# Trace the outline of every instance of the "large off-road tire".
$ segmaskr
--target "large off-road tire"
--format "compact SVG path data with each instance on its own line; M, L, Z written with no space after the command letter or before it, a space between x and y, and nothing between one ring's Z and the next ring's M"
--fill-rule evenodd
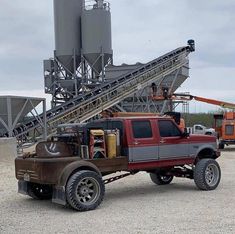
M173 179L173 176L169 175L162 175L158 173L150 173L150 177L153 182L158 185L166 185L171 183Z
M39 200L48 200L52 198L52 193L53 191L52 186L48 185L39 184L33 183L28 183L28 195L33 198Z
M98 173L91 171L86 170L82 170L77 172L70 177L66 186L66 194L67 200L70 206L76 210L81 211L95 210L101 203L103 200L105 192L105 187L102 178Z
M213 159L201 159L196 165L194 171L194 180L197 187L202 190L212 190L216 189L220 182L221 176L221 172L219 164Z

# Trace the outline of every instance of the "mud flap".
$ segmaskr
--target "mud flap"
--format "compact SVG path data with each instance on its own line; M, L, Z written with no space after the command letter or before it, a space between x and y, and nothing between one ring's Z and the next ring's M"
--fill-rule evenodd
M66 205L67 204L66 200L65 189L64 187L54 187L53 190L52 202L58 204L62 205Z
M24 181L20 181L22 180L18 181L18 193L25 195L28 195L28 182Z

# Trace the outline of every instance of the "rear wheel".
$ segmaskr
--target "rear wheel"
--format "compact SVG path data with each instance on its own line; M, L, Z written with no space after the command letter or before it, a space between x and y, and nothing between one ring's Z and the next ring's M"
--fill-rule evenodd
M194 172L194 180L197 187L202 190L212 190L216 189L220 182L221 176L221 172L219 164L213 159L202 159L196 164Z
M153 182L158 185L165 185L170 184L173 179L173 176L169 175L164 175L157 173L150 173L150 177Z
M77 172L71 176L66 186L66 194L67 200L70 206L76 210L80 211L84 211L93 210L99 206L103 200L105 191L105 187L103 182L102 177L95 172L86 170L82 170Z
M224 149L225 145L224 143L219 143L219 149Z
M28 195L33 198L35 199L42 200L48 200L52 198L52 193L53 191L52 186L48 185L45 185L33 183L29 183L28 186Z

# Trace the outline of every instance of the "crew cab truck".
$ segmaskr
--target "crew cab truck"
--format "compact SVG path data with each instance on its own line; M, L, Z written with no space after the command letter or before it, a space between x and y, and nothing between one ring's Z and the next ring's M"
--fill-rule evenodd
M82 211L92 210L98 207L101 203L104 197L105 191L105 185L129 175L133 175L141 171L144 171L150 174L150 178L156 185L165 185L170 184L174 177L182 177L194 179L196 186L202 190L213 190L218 186L221 176L221 171L216 159L220 154L217 150L216 138L212 136L200 135L189 135L187 131L183 132L171 117L146 117L119 117L115 118L98 120L79 127L73 134L71 141L63 137L46 142L42 142L37 145L35 154L21 156L15 159L15 171L18 182L18 192L24 194L36 199L52 199L53 202L63 205L68 205L75 210ZM126 174L119 175L104 179L112 174L121 171ZM108 138L108 134L112 134L112 139Z

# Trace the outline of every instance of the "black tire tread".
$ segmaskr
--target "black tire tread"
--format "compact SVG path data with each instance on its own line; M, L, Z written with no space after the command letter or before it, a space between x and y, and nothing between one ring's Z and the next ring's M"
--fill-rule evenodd
M200 190L204 190L206 191L210 190L214 190L218 185L220 181L220 178L215 186L211 187L206 183L205 176L205 171L208 165L212 163L215 163L217 166L219 170L220 176L221 178L221 171L218 163L213 159L202 159L196 164L194 172L194 181L196 185Z
M171 183L173 179L173 175L170 181L166 182L161 179L161 175L157 173L150 173L150 177L153 183L157 184L158 185L166 185Z
M225 148L225 144L223 143L219 143L219 149L224 149Z
M66 193L67 201L72 208L79 211L87 211L96 209L101 203L103 200L105 191L105 187L101 176L99 176L97 172L86 170L82 170L73 174L68 181L66 187ZM85 206L76 201L76 200L74 196L74 187L77 182L77 181L79 178L83 178L84 175L91 176L95 177L99 183L100 187L100 196L96 203L93 204L88 206Z

